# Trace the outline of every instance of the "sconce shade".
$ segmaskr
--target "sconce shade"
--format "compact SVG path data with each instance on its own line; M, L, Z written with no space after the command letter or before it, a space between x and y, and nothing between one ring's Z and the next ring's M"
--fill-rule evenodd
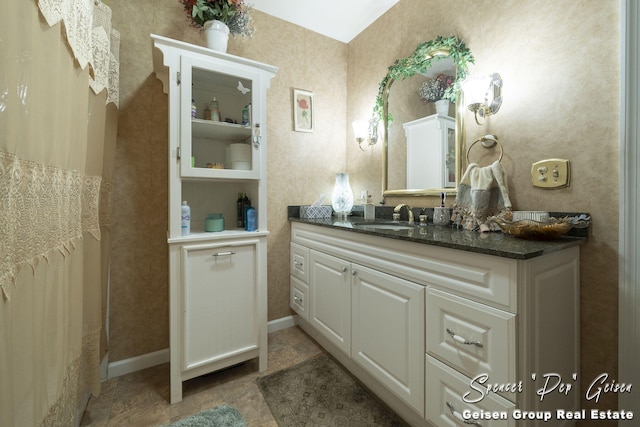
M361 150L364 151L370 146L376 144L378 139L378 134L379 120L373 116L369 121L363 120L357 120L352 123L356 140L358 143ZM366 144L362 144L366 142Z
M346 217L350 213L354 203L354 198L352 190L350 186L348 173L337 173L334 188L332 195L332 207L338 216Z
M479 119L497 113L501 106L502 100L501 90L503 82L501 77L497 72L490 75L480 75L470 76L464 81L462 86L464 93L464 98L469 110L474 112L476 123L480 125L482 124Z
M352 124L355 136L355 137L358 142L363 141L366 139L367 133L368 122L364 120L357 120L352 123Z
M484 104L487 98L491 81L490 76L486 75L473 75L475 76L470 76L463 82L464 98L468 105L479 104Z

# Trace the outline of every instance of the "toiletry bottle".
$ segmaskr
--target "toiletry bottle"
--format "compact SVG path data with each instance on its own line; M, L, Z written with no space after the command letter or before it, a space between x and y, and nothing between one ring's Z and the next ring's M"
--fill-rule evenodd
M241 116L242 116L241 124L244 126L247 126L248 124L248 105L245 105L242 110Z
M238 193L237 206L237 227L242 228L244 227L243 214L244 210L243 205L243 193L239 192L241 193Z
M245 230L248 231L256 231L257 227L257 214L255 208L249 206L246 210L246 217L245 224L246 222Z
M196 118L197 112L197 108L194 100L192 98L191 111L191 116L192 118Z
M251 202L246 193L244 193L243 201L242 203L242 207L243 217L242 215L243 221L243 227L246 227L246 220L247 216L246 215L247 209L251 207Z
M215 96L210 104L211 116L211 120L214 121L221 121L221 117L219 109L219 105L217 100Z
M206 104L204 110L204 117L203 115L204 120L211 120L211 110L209 104Z
M190 208L187 203L187 201L183 201L181 208L181 231L182 236L188 236L190 233L190 221L191 219Z
M427 225L428 217L427 213L426 208L422 208L420 212L419 219L419 225L421 226L425 226Z
M375 207L371 199L371 195L366 192L365 191L365 196L364 215L365 220L371 220L375 219Z

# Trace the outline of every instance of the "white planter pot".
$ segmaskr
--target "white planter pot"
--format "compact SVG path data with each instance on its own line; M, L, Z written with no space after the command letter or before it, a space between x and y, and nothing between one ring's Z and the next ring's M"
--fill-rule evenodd
M226 53L229 35L229 27L221 21L213 20L204 23L204 30L207 42L207 47L213 50Z
M448 100L439 100L435 102L435 106L437 114L448 116L449 114L449 109L450 101Z

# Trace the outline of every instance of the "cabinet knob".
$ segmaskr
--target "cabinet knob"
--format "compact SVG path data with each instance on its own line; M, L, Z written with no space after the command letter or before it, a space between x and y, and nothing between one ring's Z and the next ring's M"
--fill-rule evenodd
M478 341L470 341L455 333L452 329L448 328L447 327L446 331L454 340L463 344L468 345L474 345L482 349L483 345L483 344Z
M300 298L296 296L294 296L294 302L301 304L302 304L303 301L302 298Z
M342 272L345 273L349 270L348 269L347 267L343 267Z
M357 275L357 271L355 270L354 269L351 273L352 276L356 276Z

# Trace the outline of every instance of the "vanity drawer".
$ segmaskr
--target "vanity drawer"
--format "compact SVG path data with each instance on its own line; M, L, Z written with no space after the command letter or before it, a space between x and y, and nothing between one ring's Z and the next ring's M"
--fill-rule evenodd
M470 379L453 369L430 356L426 356L425 382L426 386L426 409L427 419L434 425L440 427L456 427L466 425L472 425L486 427L515 427L515 421L512 415L515 404L493 393L486 394L484 398L476 403L467 403L462 398L467 392L471 392L470 398L475 399L479 397L478 392L469 388ZM505 415L507 419L487 420L470 420L463 421L463 415L464 411L479 413L483 411Z
M290 243L290 274L303 282L307 284L309 283L309 270L308 266L309 256L309 248L299 245L295 243Z
M308 304L309 286L298 279L296 277L290 276L290 305L291 309L295 311L299 316L308 321Z
M426 352L436 357L472 378L479 374L488 374L488 383L513 383L516 379L516 315L500 310L436 289L428 288L426 295Z

